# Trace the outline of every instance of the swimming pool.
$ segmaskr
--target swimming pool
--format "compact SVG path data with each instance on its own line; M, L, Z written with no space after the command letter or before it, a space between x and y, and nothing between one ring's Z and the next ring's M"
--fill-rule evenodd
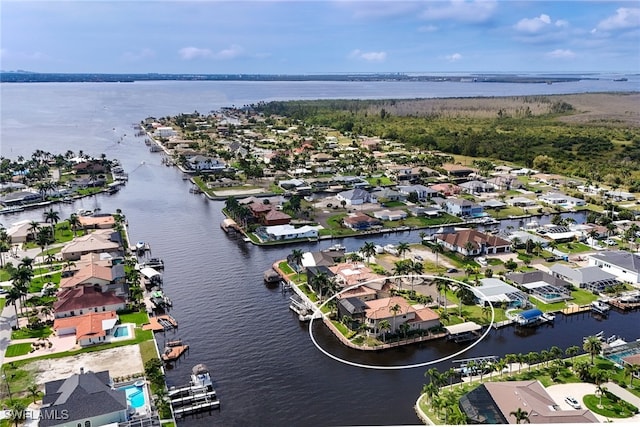
M118 388L118 390L124 390L128 404L133 408L138 409L143 407L147 404L147 399L145 391L144 386L129 385L131 386L127 386Z
M117 338L129 337L129 327L125 325L120 325L115 328L113 335L116 339Z

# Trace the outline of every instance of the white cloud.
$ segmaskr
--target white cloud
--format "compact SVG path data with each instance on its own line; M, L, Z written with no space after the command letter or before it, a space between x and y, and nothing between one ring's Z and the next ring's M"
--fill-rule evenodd
M551 19L547 14L542 14L538 17L532 18L531 19L525 18L521 19L514 27L516 30L524 32L533 33L539 32L541 30L551 24Z
M571 59L576 57L576 55L573 51L566 49L557 49L553 51L548 53L547 52L547 56L551 58L560 59Z
M468 22L483 22L491 18L497 6L497 1L493 0L452 0L448 3L440 2L432 2L421 15L422 19L433 20L446 20Z
M212 56L212 52L210 49L206 49L194 47L186 47L179 50L179 54L182 59L186 60L190 60L200 58L206 58Z
M349 58L365 60L371 62L381 62L386 60L387 54L386 52L364 52L358 49L355 49L349 54Z
M597 29L607 31L640 27L640 8L620 8L616 10L616 14L605 19L597 25Z
M557 20L555 23L556 27L564 28L569 26L569 22L565 20Z
M451 62L455 62L460 60L462 59L462 55L458 53L453 53L455 54L447 55L446 57L447 61Z

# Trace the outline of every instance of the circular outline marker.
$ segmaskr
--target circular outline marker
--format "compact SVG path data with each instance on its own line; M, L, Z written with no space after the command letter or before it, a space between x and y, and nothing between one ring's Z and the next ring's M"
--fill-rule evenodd
M478 339L466 347L448 356L426 362L414 364L385 366L383 365L371 365L354 362L343 359L330 353L320 346L315 338L312 330L314 319L318 314L324 319L325 316L321 310L328 302L345 292L367 284L368 283L381 281L378 279L372 279L346 288L332 296L314 310L314 314L310 321L308 330L311 339L316 348L327 356L337 361L347 365L368 369L383 370L397 370L417 368L431 365L449 360L471 349L483 340L491 330L494 323L495 315L495 311L492 303L488 301L491 311L491 321L486 330ZM423 275L403 275L399 276L390 276L385 279L403 278L408 277L413 279L418 278L441 279L447 280L472 289L471 285L458 280L443 276ZM476 291L485 297L488 296L476 289Z

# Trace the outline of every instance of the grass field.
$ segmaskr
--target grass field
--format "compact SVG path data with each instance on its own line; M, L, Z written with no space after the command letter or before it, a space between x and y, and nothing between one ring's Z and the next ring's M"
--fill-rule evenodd
M21 356L27 354L31 351L32 345L31 343L19 343L17 344L13 344L8 346L6 350L5 357L12 357Z

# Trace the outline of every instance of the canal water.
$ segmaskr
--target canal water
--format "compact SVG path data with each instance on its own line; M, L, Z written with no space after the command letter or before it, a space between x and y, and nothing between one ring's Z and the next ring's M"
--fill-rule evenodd
M197 109L206 111L228 106L229 99L251 98L243 96L218 95L208 84L179 95L175 83L142 85L108 84L2 85L2 155L6 157L28 156L37 148L56 153L70 149L98 156L104 152L110 158L119 158L129 175L129 183L119 193L85 199L68 205L53 206L64 219L80 208L107 211L122 209L128 221L131 240L149 242L153 256L165 259L164 287L173 302L172 315L180 322L177 332L157 336L160 348L166 340L180 338L191 346L189 354L167 373L170 386L187 383L192 365L203 363L209 367L223 407L209 416L187 418L180 426L305 426L419 424L413 406L425 381L425 368L380 371L343 365L316 350L306 328L288 308L288 296L263 284L262 274L275 260L284 258L294 249L319 250L339 241L328 241L269 248L255 247L220 230L222 204L188 192L190 184L182 180L180 171L162 165L159 153L150 153L142 138L135 137L132 125L150 115L162 116ZM587 314L556 318L555 324L530 330L526 337L511 327L496 331L459 358L537 351L556 345L562 348L582 344L582 337L603 331L607 336L615 334L631 340L638 338L638 312L627 314L612 312L608 319L599 319ZM319 324L315 335L329 353L366 365L414 365L441 358L463 348L451 343L435 342L379 353L360 353L344 348ZM340 240L350 250L358 249L367 240L382 244L420 241L417 230L381 236ZM1 216L0 222L7 226L18 220L42 216L42 209ZM452 366L449 361L436 365L443 370Z

